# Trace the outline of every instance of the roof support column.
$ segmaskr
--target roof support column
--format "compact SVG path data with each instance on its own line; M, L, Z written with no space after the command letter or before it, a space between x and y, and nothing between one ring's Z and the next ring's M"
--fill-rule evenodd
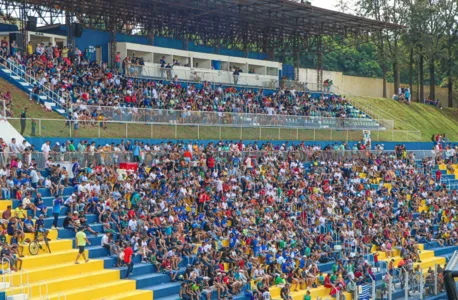
M299 76L300 58L299 43L297 34L295 34L293 38L293 54L294 72L294 80L297 81L299 80Z
M110 17L109 26L110 30L110 34L109 53L109 64L112 68L116 68L116 62L115 64L116 58L117 47L116 40L117 29L116 22L116 18L114 17Z
M70 14L70 12L66 11L65 14L65 19L67 27L67 45L66 45L68 49L73 49L74 45L74 29L72 23L72 18Z
M323 45L322 36L320 35L316 37L316 47L317 63L316 67L317 73L317 90L322 92L323 88L323 67L322 63L323 53Z
M18 46L20 46L20 50L21 48L23 52L27 52L27 22L28 18L27 13L27 4L26 0L22 0L21 10L20 14L21 18L21 23L22 27L21 29L22 37L22 41L17 41Z

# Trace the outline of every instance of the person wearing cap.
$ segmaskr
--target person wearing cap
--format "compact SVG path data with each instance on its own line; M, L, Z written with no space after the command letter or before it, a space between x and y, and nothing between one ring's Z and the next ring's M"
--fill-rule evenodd
M82 256L86 263L90 260L86 257L85 251L85 248L87 244L91 244L86 235L84 232L84 228L80 227L76 235L76 242L78 249L78 253L75 262L75 264L79 264L78 259Z

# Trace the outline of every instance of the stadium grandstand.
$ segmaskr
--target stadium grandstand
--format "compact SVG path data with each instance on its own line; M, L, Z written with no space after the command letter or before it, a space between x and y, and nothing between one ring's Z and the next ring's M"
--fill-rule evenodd
M426 143L418 129L343 95L323 74L324 37L347 36L364 39L373 34L405 30L402 26L319 8L303 1L275 0L140 0L136 1L0 0L0 105L0 224L1 268L0 299L70 299L208 300L417 299L448 299L443 274L446 265L458 247L458 146L449 134L437 133ZM308 51L310 43L316 45L315 83L299 84L299 51ZM293 67L277 59L275 52L293 54ZM409 101L409 90L401 91L396 101Z

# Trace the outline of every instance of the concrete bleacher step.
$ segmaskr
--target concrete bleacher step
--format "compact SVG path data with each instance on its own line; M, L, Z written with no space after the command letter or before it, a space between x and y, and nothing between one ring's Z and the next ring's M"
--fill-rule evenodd
M49 245L52 253L53 252L58 252L65 251L71 248L72 242L73 241L67 240L50 240ZM37 255L41 255L43 253L48 253L48 250L45 244L43 242L40 244L42 247ZM23 245L24 249L24 255L26 256L31 255L29 249L29 245L27 244Z
M69 289L62 293L49 294L46 299L53 300L63 299L72 300L91 299L104 298L113 296L135 290L135 282L130 280L120 280L110 282L101 284L95 283L93 285L81 288L75 288ZM33 297L32 300L43 300L39 297Z
M49 229L49 231L48 236L52 243L52 241L54 241L58 240L58 235L57 230L53 229ZM31 241L34 240L35 236L35 234L33 233L25 233L25 239L30 239ZM6 235L6 241L10 243L11 237L12 236ZM23 245L28 247L28 244Z
M172 295L174 295L178 296L180 290L180 288L181 282L170 282L162 284L142 288L142 290L152 290L154 294L154 299L158 299ZM178 297L177 298L174 299L178 299Z
M319 287L318 288L314 288L310 289L312 299L316 299L319 297L323 299L332 298L330 295L330 288ZM293 300L303 300L303 299L306 294L306 290L302 290L295 292L291 292L290 294ZM353 298L352 294L347 292L343 292L343 296L345 297L345 300L352 300ZM273 296L271 291L272 299L273 300L281 300L280 294Z
M15 287L21 282L27 282L27 279L30 284L39 282L45 280L50 280L66 276L70 276L94 271L103 269L103 261L99 260L90 260L88 263L74 264L74 261L60 264L44 265L37 268L24 269L27 271L21 272L16 272L12 274L12 283ZM0 277L3 281L4 274Z
M135 276L131 276L130 279L135 280L136 280L136 288L138 289L142 289L146 288L150 286L157 286L161 285L165 283L171 282L170 277L168 274L158 273L153 273L151 274L146 274ZM179 274L184 273L185 269L184 268L179 271Z
M32 256L27 256L22 258L23 262L23 268L29 270L27 269L35 268L52 264L59 264L66 263L74 261L78 252L76 249L62 251L49 253L40 253L40 255ZM86 255L88 254L86 249L85 251Z
M153 299L153 291L147 290L132 290L134 291L129 291L124 293L120 293L109 297L105 297L97 299L98 300L149 300ZM173 298L176 299L178 298Z
M453 254L454 251L458 251L458 246L446 246L442 247L434 248L431 250L434 251L435 255L438 256L442 256L449 255Z
M116 266L117 259L116 257L110 256L106 256L102 257L97 257L98 260L102 260L104 264L104 268L114 268L115 264ZM135 255L136 256L133 256L134 267L134 271L137 266L137 264L141 262L141 258L139 256ZM123 279L123 275L125 278L127 267L122 267L118 269L125 269L122 271L121 272L121 276Z
M91 272L61 277L46 281L46 287L49 294L56 294L60 292L64 292L76 286L80 288L88 287L92 286L95 282L99 284L107 283L115 281L119 281L119 272L114 270L105 270L101 270L93 271ZM43 282L36 282L31 284L30 285L30 291L32 295L40 295L40 287L43 293ZM20 290L21 287L17 288L12 288L7 290L7 294L17 294Z

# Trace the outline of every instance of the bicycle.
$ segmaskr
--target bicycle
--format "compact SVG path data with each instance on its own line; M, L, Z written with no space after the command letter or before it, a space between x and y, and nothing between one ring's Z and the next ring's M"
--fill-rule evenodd
M44 248L43 247L41 243L44 242L48 250L48 253L51 253L50 245L49 244L49 240L47 237L47 236L49 232L50 231L46 230L43 233L42 231L43 239L41 239L39 238L39 234L38 232L35 236L35 239L29 243L29 251L31 255L37 255L40 250Z

